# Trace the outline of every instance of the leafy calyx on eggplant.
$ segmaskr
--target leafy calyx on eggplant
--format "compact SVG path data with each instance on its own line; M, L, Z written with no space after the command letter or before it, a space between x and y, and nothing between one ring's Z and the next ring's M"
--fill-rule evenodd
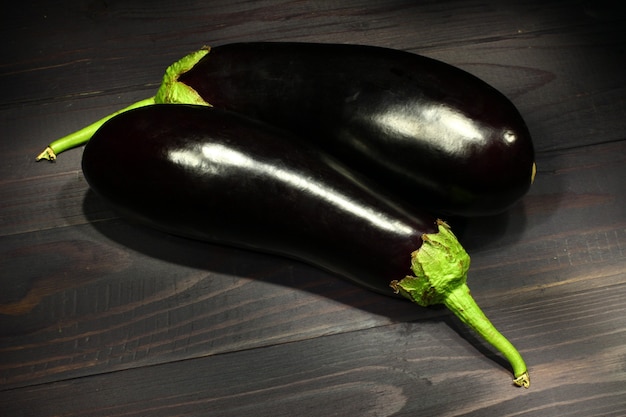
M524 360L516 349L495 327L485 315L474 300L467 285L467 275L470 265L470 257L454 235L446 222L438 220L438 232L422 235L423 245L411 254L411 268L415 276L408 276L401 280L394 280L390 284L394 291L415 303L424 307L439 304L443 304L462 321L498 349L509 361L513 369L515 385L529 388L530 380Z

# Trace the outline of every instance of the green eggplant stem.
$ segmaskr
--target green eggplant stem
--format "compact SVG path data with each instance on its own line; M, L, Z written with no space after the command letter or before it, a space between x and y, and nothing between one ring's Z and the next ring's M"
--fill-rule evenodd
M77 131L56 140L49 144L47 148L37 156L36 161L44 160L55 161L58 154L67 150L86 144L97 130L108 120L121 113L140 107L156 104L164 104L169 103L203 105L209 106L195 90L178 81L179 76L191 69L197 62L209 52L210 47L204 47L199 50L187 55L167 68L160 87L154 96L139 101L109 115Z
M471 295L466 282L470 263L470 257L458 241L447 224L439 219L437 233L426 234L422 236L423 242L422 246L411 255L411 268L415 276L408 276L401 280L391 282L391 286L395 292L424 307L437 304L443 304L458 317L461 321L471 328L501 353L509 362L513 371L515 385L527 388L531 385L526 365L520 353L495 327L487 318Z
M85 144L104 123L113 117L121 113L132 109L150 105L155 103L154 96L137 102L127 107L109 115L75 132L69 134L50 143L46 149L40 154L36 158L37 161L45 159L51 161L55 161L58 154L72 148Z

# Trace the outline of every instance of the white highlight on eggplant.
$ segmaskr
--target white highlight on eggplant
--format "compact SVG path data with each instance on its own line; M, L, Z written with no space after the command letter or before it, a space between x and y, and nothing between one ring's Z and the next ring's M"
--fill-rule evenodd
M220 144L206 144L201 147L201 152L184 150L175 150L170 152L168 156L170 160L180 165L203 169L209 172L216 172L222 167L228 166L248 170L255 175L261 174L265 176L270 175L282 182L306 191L356 216L363 218L376 227L404 234L411 234L414 230L409 226L396 220L387 218L374 210L365 208L351 201L339 191L331 188L310 178L305 178L296 173L280 167L257 160L239 151Z
M468 145L479 145L485 143L486 139L481 131L480 126L460 112L452 108L441 105L425 107L421 106L404 106L392 107L386 112L377 117L377 122L387 130L404 137L411 138L419 137L429 140L432 146L440 149L449 154L462 154Z
M515 132L511 130L505 130L503 134L503 138L506 143L509 144L510 144L514 143L517 139Z

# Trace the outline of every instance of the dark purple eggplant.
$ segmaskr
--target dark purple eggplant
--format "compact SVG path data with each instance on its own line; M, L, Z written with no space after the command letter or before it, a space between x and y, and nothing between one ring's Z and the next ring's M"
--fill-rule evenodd
M374 189L365 181L356 177L330 156L286 132L235 113L203 106L157 105L128 111L110 119L96 133L85 147L82 162L83 172L91 188L125 218L176 235L275 254L300 260L324 269L373 290L390 295L397 293L421 305L444 304L504 354L511 363L517 385L528 386L529 382L525 364L517 351L490 323L473 300L466 284L469 257L445 223L425 213L408 212Z
M168 68L161 87L155 97L136 103L130 107L156 103L181 103L210 105L236 112L291 131L341 160L346 166L375 180L399 201L404 200L415 206L428 208L437 213L460 216L490 215L507 209L528 191L534 175L534 151L529 131L516 108L505 96L473 75L445 63L407 52L371 46L299 43L241 43L203 49L185 57ZM86 142L100 125L102 121L54 142L38 158L55 159L55 153Z
M196 91L205 102L213 106L231 110L291 131L322 147L353 169L374 178L399 199L448 215L474 216L498 213L510 207L528 191L533 177L534 153L530 134L518 110L505 96L473 75L442 62L402 51L370 46L299 43L241 43L215 47L189 70L179 76L178 81Z

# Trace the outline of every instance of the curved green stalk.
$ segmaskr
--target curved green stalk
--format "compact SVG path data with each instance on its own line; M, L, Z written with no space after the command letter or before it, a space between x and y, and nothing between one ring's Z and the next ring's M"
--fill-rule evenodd
M484 314L471 295L466 283L470 260L469 256L451 231L449 226L444 221L438 221L438 233L424 234L422 247L413 253L411 257L411 265L415 276L408 276L399 281L392 281L391 286L397 293L422 306L427 306L437 304L443 304L466 324L504 355L512 367L515 385L527 388L530 386L530 378L524 361L517 349L497 330Z
M203 48L184 57L167 68L162 83L155 96L139 101L125 108L115 112L79 130L54 141L40 154L36 158L37 161L44 159L51 161L56 160L56 155L69 149L83 145L88 142L95 132L107 121L118 114L137 108L154 104L164 104L168 103L204 105L208 105L196 91L182 83L178 82L178 77L189 70L211 50L207 47Z
M155 98L151 97L137 102L123 109L109 115L77 131L58 139L53 142L40 154L36 158L37 161L44 159L52 161L56 160L56 155L69 149L85 144L102 125L107 121L118 114L136 108L150 105L155 103Z

